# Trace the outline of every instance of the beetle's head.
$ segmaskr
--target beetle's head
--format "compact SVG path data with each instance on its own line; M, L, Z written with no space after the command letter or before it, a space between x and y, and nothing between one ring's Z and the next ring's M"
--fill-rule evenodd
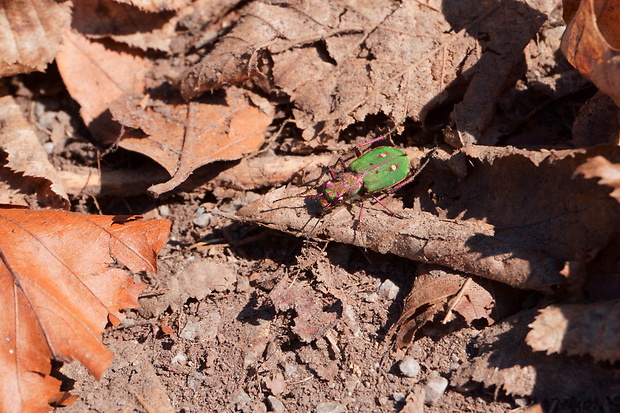
M323 209L327 209L344 203L345 199L346 192L346 188L342 180L337 179L333 181L328 181L324 183L320 191L319 203Z

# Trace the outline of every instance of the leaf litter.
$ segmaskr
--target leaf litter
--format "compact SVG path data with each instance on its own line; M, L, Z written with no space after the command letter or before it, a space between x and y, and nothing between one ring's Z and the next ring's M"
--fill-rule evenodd
M439 373L466 393L449 392L430 411L445 411L461 403L472 407L476 382L497 392L478 409L515 408L516 398L501 399L503 393L535 397L540 401L614 395L608 381L613 370L604 363L591 364L586 355L613 361L613 324L584 316L584 327L565 302L591 314L613 315L613 310L586 299L617 300L617 201L613 198L615 165L618 163L616 146L584 150L534 150L534 145L569 141L561 126L565 120L539 118L541 95L561 111L568 107L560 98L584 87L555 55L558 2L372 4L299 2L283 4L256 2L205 7L205 2L169 4L170 13L160 4L129 3L149 12L153 31L144 34L115 18L78 17L74 25L82 46L107 53L61 66L65 83L83 107L83 117L98 142L148 141L165 146L167 139L158 139L149 116L160 115L172 123L180 119L170 105L184 109L237 93L231 83L245 90L250 106L276 118L288 117L259 153L227 169L226 161L203 168L200 157L184 166L182 157L194 154L195 147L178 145L159 155L153 148L141 152L168 166L170 175L182 169L170 187L178 186L183 205L162 204L150 216L172 216L176 223L166 275L148 274L145 278L153 288L143 299L143 309L130 313L127 322L107 331L105 339L119 353L111 375L98 383L79 374L79 364L71 364L63 370L81 379L79 385L93 407L109 412L110 408L94 391L115 396L116 407L169 411L182 400L187 410L204 410L206 405L246 411L367 406L370 411L422 407L420 383L403 399L389 391L410 391L412 383L383 373L403 352L378 357L376 345L396 325L415 340L407 348L424 366L421 380L431 383ZM413 185L384 200L397 214L395 218L378 206L366 204L362 223L357 205L333 211L319 220L310 198L275 198L298 195L300 191L269 192L252 220L321 240L338 240L363 247L360 249L332 243L297 262L301 271L292 276L290 259L297 246L282 234L226 228L200 219L201 209L208 215L234 210L257 194L238 190L271 186L243 169L255 165L281 183L284 170L264 166L285 153L342 148L334 138L341 132L345 142L361 124L381 120L397 131L408 130L407 118L431 130L438 118L443 133L434 135L462 152L440 152ZM572 341L565 349L556 342L545 348L538 339L522 344L527 332L538 330L534 311L502 322L498 313L509 300L498 291L504 286L517 295L525 289L558 294L544 297L539 318L552 325L550 337L566 337ZM615 108L599 99L580 115L581 131L573 131L572 144L586 146L618 140L614 122L601 122L596 109L607 104L607 119L614 120ZM115 71L129 55L146 64L125 84ZM613 42L613 8L597 10L596 21L607 41ZM103 70L102 82L89 82L87 61L113 62ZM144 192L149 185L163 181L154 175L125 188L126 198ZM401 300L416 273L415 286L403 312L411 323L396 323ZM388 251L442 267L418 266L408 259L387 260L371 251ZM121 344L136 340L135 346L165 347L155 358ZM471 146L501 142L529 147L530 150ZM250 127L263 141L278 125ZM504 330L515 352L493 345ZM580 330L605 339L595 345L578 339ZM91 168L102 175L99 188L110 188L108 170ZM576 324L573 329L556 309L566 309ZM187 265L193 254L203 254L202 265ZM599 135L587 125L610 123ZM303 167L293 175L296 182L304 180ZM299 128L304 141L287 135ZM528 71L524 77L521 55L524 50ZM178 240L192 246L189 253L178 246ZM173 87L189 100L184 107ZM118 110L118 104L132 103L129 111ZM587 55L588 49L577 49L575 56ZM115 42L124 42L142 49L130 49ZM149 14L126 9L148 20ZM198 98L203 91L224 90ZM122 183L112 193L123 195ZM611 327L612 337L605 337L602 332ZM153 59L152 49L165 51Z
M451 4L409 2L396 4L386 1L369 4L343 1L327 4L320 1L288 2L287 7L261 2L250 3L239 23L228 35L223 37L213 51L181 78L180 89L186 100L229 83L238 83L253 77L271 77L275 87L285 92L294 104L295 121L307 141L317 136L332 136L354 122L364 120L367 115L381 112L397 122L409 117L415 121L423 121L429 110L463 93L457 89L467 88L463 101L455 109L456 122L463 136L458 137L459 145L477 142L481 137L479 131L488 125L494 104L515 63L514 58L522 51L545 20L545 16L555 4L551 1L514 2L513 9L503 9L499 3L461 2ZM494 35L487 40L476 39L478 32L490 32Z

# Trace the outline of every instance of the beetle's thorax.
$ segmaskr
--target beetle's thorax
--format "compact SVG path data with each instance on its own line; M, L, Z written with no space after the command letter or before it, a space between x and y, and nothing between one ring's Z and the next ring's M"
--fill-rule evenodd
M337 175L336 179L325 182L321 188L319 202L323 208L329 208L333 206L340 205L358 193L363 187L363 181L360 175L347 172Z

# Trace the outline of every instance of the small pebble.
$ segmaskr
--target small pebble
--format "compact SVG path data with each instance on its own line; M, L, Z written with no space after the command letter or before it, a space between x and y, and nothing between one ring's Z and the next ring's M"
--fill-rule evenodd
M243 390L239 390L233 394L233 402L238 405L241 404L250 404L252 401L251 397L244 391Z
M393 400L397 402L402 402L405 400L406 396L406 394L402 392L396 392L392 394L392 396Z
M425 389L426 393L425 398L425 403L431 405L437 402L441 398L445 391L448 385L448 380L443 377L438 377L432 378L426 383Z
M194 213L192 221L196 226L201 227L206 227L214 223L215 223L216 219L213 215L205 211L204 207L199 207L195 213Z
M174 356L171 360L172 363L184 364L187 360L187 357L182 353L178 353L178 354Z
M410 356L405 356L399 364L399 369L404 376L411 378L418 376L421 370L420 365L414 357Z
M162 205L158 206L158 211L160 215L165 217L170 215L170 209L168 205Z
M399 288L394 282L388 279L383 282L379 288L379 294L385 297L390 300L394 300L398 294L400 289Z
M315 409L315 413L340 413L344 412L344 408L341 404L333 402L324 402L317 404L317 405Z
M376 302L378 298L378 294L376 293L372 293L365 296L364 299L365 302L372 303Z
M269 395L271 396L268 396L267 400L272 411L277 412L284 412L285 410L284 404L277 398L275 396Z
M52 154L55 146L53 142L47 142L43 144L43 148L47 154Z

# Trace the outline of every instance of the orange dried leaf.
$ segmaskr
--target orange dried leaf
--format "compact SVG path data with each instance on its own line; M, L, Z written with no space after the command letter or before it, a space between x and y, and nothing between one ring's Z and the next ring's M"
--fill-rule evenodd
M119 144L123 148L141 153L153 159L163 166L171 174L172 179L162 184L155 185L149 189L156 196L173 189L184 181L196 168L215 161L239 159L244 155L257 149L264 140L265 130L272 122L272 115L263 112L252 104L241 89L231 88L227 92L226 105L217 100L212 104L197 102L175 104L169 103L143 109L138 99L128 98L121 99L110 107L115 119L126 126L142 130L149 136L145 138L124 138Z
M46 410L48 403L58 400L59 381L50 376L52 359L70 362L77 359L98 379L111 363L113 355L100 341L100 334L109 320L116 325L122 320L121 308L136 307L138 294L144 288L144 284L135 284L124 270L108 267L113 261L119 261L133 271L157 271L156 256L166 241L170 223L164 220L142 221L135 217L95 216L50 210L37 211L5 205L0 207L0 230L2 234L0 242L0 300L3 310L0 315L0 412L33 412Z
M113 140L118 137L118 129L112 121L108 109L109 104L124 94L141 93L145 89L144 79L151 66L148 61L139 55L119 47L114 49L97 42L93 42L74 31L66 31L63 46L57 57L57 64L65 85L71 95L81 106L81 117L94 135L106 134Z

